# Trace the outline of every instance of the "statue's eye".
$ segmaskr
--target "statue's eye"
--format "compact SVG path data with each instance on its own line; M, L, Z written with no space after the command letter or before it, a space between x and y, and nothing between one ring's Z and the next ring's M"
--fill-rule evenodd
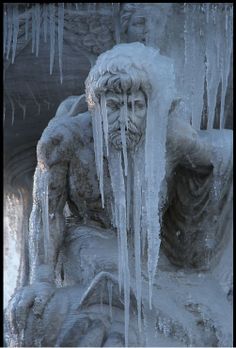
M143 109L145 106L145 104L141 102L136 102L135 104L135 108L139 109Z
M118 109L118 104L112 101L108 101L106 105L107 105L107 107L115 111L116 110Z

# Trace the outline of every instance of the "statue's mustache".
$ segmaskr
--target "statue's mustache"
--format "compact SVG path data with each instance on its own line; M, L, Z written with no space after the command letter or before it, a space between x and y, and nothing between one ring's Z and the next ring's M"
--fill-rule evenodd
M127 147L130 148L134 146L138 143L142 135L142 134L141 130L138 129L134 123L130 122L128 124L128 128L125 130L126 140ZM118 122L113 128L109 130L109 139L112 144L118 149L120 149L122 147L121 136L121 128Z
M126 134L128 135L130 133L134 135L141 135L141 132L133 122L129 120L128 124L128 128L126 130ZM114 132L116 134L120 132L121 131L121 127L119 123L117 122L114 126L110 128L109 133L111 136Z

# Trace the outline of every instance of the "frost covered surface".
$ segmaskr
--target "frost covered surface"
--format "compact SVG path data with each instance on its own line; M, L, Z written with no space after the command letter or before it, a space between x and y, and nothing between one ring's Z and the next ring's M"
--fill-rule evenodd
M20 197L13 195L9 195L5 197L4 214L4 309L15 289L18 285L19 269L20 265L20 240L21 236L18 235L21 230L23 218L23 204Z
M100 56L96 64L91 71L86 83L88 103L93 114L92 118L93 126L94 146L97 172L99 180L102 199L103 199L103 179L102 175L104 138L106 146L106 124L102 124L102 120L106 120L106 112L103 98L100 106L94 93L99 76L108 71L115 73L121 71L124 66L128 71L134 67L143 71L147 74L151 87L148 93L146 130L144 144L141 149L135 152L132 164L136 163L136 174L133 191L137 190L131 204L137 209L131 227L131 233L134 237L135 243L135 258L136 286L138 305L139 329L141 330L141 242L142 235L140 228L142 219L142 229L147 231L149 291L149 306L152 307L152 291L158 260L160 244L160 234L161 214L160 197L162 182L165 176L165 148L168 110L175 95L175 81L172 61L160 55L158 51L152 48L147 48L142 44L135 43L117 45L111 50ZM128 173L132 167L128 163L125 129L127 123L127 96L124 91L124 110L121 116L121 136L122 148L120 152L110 148L108 157L114 201L114 211L118 237L119 259L119 270L120 278L124 287L125 307L125 341L128 345L129 305L129 295L130 279L129 260L127 240L128 231L127 218L127 212L129 212L130 200L129 187L131 183L126 179L132 174ZM143 210L141 206L141 190L145 190L145 196L143 202ZM101 117L101 107L104 117ZM145 212L145 218L141 214ZM143 151L142 156L139 151Z

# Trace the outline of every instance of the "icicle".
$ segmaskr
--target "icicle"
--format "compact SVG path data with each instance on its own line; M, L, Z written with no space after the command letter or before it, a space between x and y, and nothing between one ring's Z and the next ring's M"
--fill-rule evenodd
M112 295L113 283L110 281L107 282L108 293L109 307L110 317L112 320Z
M203 14L199 11L200 9L198 5L187 5L185 8L185 29L184 33L185 45L185 96L187 104L191 106L192 120L192 124L195 129L200 130L202 110L203 110L204 80L205 82L205 45L202 24L202 18Z
M14 103L12 99L12 98L9 97L10 102L12 111L12 123L11 121L12 126L13 126L15 118L15 108Z
M25 120L26 110L26 106L22 104L21 103L18 99L18 104L22 110L23 114L23 120Z
M224 16L224 20L225 24L224 28L225 36L223 40L224 40L225 48L221 53L223 53L223 65L221 71L222 88L221 97L221 101L220 120L220 128L221 130L224 126L225 120L224 114L225 104L225 99L228 85L228 81L230 72L231 57L232 51L232 44L233 40L232 35L232 17L228 15L227 6L226 4L224 10L221 14L221 16ZM222 30L223 32L223 27Z
M48 200L48 174L49 173L45 172L43 174L43 182L42 201L42 218L43 222L44 238L44 246L45 264L49 263L48 262L48 257L49 237L49 219Z
M108 160L111 179L112 187L115 203L115 208L117 212L117 230L119 231L120 241L121 263L122 268L121 273L123 277L124 294L125 310L125 346L128 346L129 315L130 299L130 276L128 260L127 226L126 225L126 209L125 188L123 172L122 163L121 152L116 150L112 149Z
M35 44L36 28L36 18L35 5L34 8L33 6L31 10L32 14L32 53L34 53L35 48Z
M37 3L35 5L35 30L36 46L36 57L38 57L39 49L40 33L40 18L41 10L40 5L41 4Z
M62 66L62 62L63 44L63 39L64 21L64 3L58 3L58 51L59 61L60 77L61 85L63 80Z
M47 40L47 36L48 32L47 34L48 26L47 28L48 22L48 4L43 4L43 21L44 37L44 41L46 44Z
M134 229L135 263L135 267L136 289L136 293L138 313L138 324L139 332L141 332L141 294L142 290L141 271L141 241L140 234L141 230L140 226L141 220L141 191L142 191L140 170L142 170L143 161L143 157L138 157L136 156L134 160L134 184L133 193L134 197L133 202L133 223Z
M125 172L125 176L127 176L128 164L127 153L126 136L125 129L127 121L127 111L125 111L125 105L124 107L121 112L122 112L121 119L121 126L120 124L121 130L121 134L122 148L124 164ZM127 104L127 96L125 93L124 98L124 102L126 99L126 106ZM127 107L126 108L127 110Z
M13 9L11 5L8 5L7 10L8 21L8 25L7 42L7 59L9 59L9 57L12 41L12 35L13 29L12 31L13 23Z
M55 51L55 5L54 3L50 3L49 5L50 17L50 75L52 74L53 70L54 61Z
M29 14L27 10L25 20L25 41L29 40L28 39L29 25Z
M4 5L4 29L3 27L4 33L4 43L3 48L4 46L3 52L5 57L7 45L7 41L8 27L8 18L6 9L6 5Z
M104 209L104 202L103 181L103 140L102 123L102 119L100 107L98 104L95 111L95 115L94 113L92 119L93 131L94 143L95 157L96 167L99 183L99 187L101 196L102 206Z
M130 228L130 214L131 196L131 177L132 173L131 162L129 158L128 165L128 170L126 182L126 206L127 210L126 214L127 218L127 229L129 232Z
M101 108L103 128L104 138L106 148L107 158L109 154L108 139L108 124L107 115L106 100L104 95L102 95L101 98Z

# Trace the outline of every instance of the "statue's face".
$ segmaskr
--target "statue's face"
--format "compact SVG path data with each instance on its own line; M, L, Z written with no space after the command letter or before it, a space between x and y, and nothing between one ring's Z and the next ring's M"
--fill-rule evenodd
M140 13L134 13L131 17L129 23L127 33L128 38L128 42L134 42L138 41L144 43L146 42L147 30L146 19L144 15Z
M127 148L134 148L138 143L144 131L145 127L146 114L147 108L145 96L143 92L140 90L133 93L133 100L134 110L132 110L132 95L130 94L127 95L127 111L128 129L125 129L126 137ZM108 119L108 129L109 141L118 149L122 148L121 135L121 130L122 124L125 125L125 120L124 115L126 108L124 104L123 94L119 94L114 92L108 92L106 95L107 115Z

